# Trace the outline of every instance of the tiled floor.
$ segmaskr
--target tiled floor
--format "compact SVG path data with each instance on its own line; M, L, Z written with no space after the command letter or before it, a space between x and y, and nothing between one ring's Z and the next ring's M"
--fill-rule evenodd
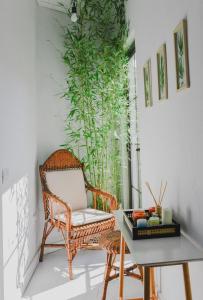
M101 250L81 250L75 258L73 264L74 280L70 281L67 280L67 260L64 250L59 250L51 254L45 255L43 263L39 263L39 264L23 297L24 300L70 300L68 299L77 300L101 300L103 285L103 281L105 261L105 252ZM127 277L125 279L125 298L142 297L143 295L143 287L141 283L131 278ZM116 279L109 283L107 296L107 300L118 300L119 281ZM128 263L131 257L127 256Z

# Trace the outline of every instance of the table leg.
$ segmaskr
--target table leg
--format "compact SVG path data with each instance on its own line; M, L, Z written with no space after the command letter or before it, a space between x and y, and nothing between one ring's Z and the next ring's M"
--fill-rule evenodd
M125 248L125 241L122 234L121 233L121 237L120 252L120 274L119 281L120 279L119 286L119 299L122 300L123 300L123 296L124 282L124 264Z
M150 267L144 267L144 300L150 300Z
M190 279L189 268L188 263L184 263L183 265L182 263L183 271L184 280L185 290L186 300L192 300L192 295L191 288Z
M154 269L152 266L150 269L150 296L152 300L157 300L156 292L155 283Z

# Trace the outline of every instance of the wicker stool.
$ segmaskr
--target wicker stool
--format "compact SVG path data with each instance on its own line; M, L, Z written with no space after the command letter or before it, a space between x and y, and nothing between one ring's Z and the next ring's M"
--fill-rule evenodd
M120 231L113 231L109 233L108 233L101 238L99 243L101 247L107 251L107 258L105 274L103 291L102 300L105 300L106 298L107 289L109 281L110 281L119 277L119 267L115 266L114 264L116 257L117 254L120 254ZM131 265L131 266L124 269L124 275L129 276L135 279L143 281L143 271L142 267L136 264ZM129 254L130 253L128 248L126 244L125 253L125 254ZM133 270L137 269L138 267L139 273L139 274L134 273ZM115 273L111 275L112 270L116 271L115 272Z

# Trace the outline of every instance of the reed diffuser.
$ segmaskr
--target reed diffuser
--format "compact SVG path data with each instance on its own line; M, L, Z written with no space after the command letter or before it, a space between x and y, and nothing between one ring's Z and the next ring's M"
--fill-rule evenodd
M155 197L154 193L153 193L149 183L147 182L145 182L146 185L153 199L155 206L156 211L155 212L159 215L157 216L161 217L162 207L163 200L167 185L167 180L164 186L161 180L161 182L160 189L158 198Z

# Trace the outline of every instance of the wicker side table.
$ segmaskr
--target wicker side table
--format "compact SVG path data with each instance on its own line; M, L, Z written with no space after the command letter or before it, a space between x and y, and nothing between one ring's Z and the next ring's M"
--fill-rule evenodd
M117 253L118 254L120 254L120 238L121 236L120 231L116 230L118 231L112 231L106 234L101 238L99 243L101 247L107 251L106 270L105 268L104 285L102 299L102 300L106 300L107 288L110 281L119 277L119 267L118 267L114 265ZM129 276L133 278L138 280L143 281L143 271L142 267L136 264L132 264L132 265L124 269L124 275ZM128 248L126 244L125 250L125 254L129 254L130 253ZM136 269L140 270L139 271L139 274L132 272ZM114 271L113 275L112 271Z

